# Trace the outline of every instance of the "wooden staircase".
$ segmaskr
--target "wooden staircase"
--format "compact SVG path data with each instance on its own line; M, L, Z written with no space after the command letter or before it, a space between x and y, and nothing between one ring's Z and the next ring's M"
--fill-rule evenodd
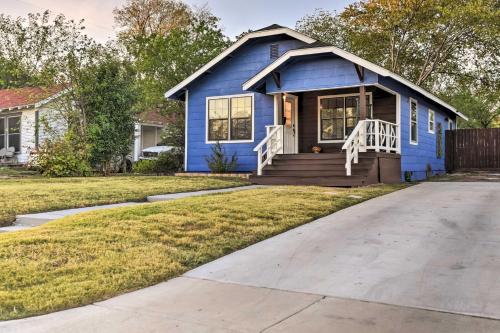
M380 155L396 155L371 152L359 153L359 163L352 165L352 175L347 177L345 168L346 160L346 153L338 153L325 153L317 154L309 153L277 155L273 158L272 164L264 166L261 176L254 174L250 177L251 182L255 184L270 185L308 185L352 187L380 183L379 160ZM399 173L396 178L399 178Z

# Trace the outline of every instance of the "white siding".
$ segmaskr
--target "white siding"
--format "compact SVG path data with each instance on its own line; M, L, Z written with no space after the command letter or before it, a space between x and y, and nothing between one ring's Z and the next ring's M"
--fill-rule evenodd
M28 162L29 155L31 150L35 148L35 110L27 110L22 112L21 117L21 152L17 155L17 159L19 163L24 163Z
M21 120L21 153L16 156L19 163L27 163L32 150L36 148L36 110L34 109L22 111ZM58 111L51 109L39 109L39 144L41 144L48 138L63 135L67 129L66 122ZM44 125L44 124L48 124L48 128Z

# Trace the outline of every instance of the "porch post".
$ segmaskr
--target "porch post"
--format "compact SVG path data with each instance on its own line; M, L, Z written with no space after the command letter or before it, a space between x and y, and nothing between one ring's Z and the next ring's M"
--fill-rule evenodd
M360 85L359 90L359 98L360 116L360 120L364 120L367 118L367 114L366 95L365 87L364 85Z
M283 95L282 93L278 93L277 96L277 105L276 103L277 111L277 121L276 125L282 125L283 123Z

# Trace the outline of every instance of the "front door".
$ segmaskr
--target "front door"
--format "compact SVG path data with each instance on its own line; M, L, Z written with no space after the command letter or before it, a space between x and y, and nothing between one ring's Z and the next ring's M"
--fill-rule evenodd
M284 154L294 154L298 153L298 98L294 95L286 94L284 97L283 113L284 123Z

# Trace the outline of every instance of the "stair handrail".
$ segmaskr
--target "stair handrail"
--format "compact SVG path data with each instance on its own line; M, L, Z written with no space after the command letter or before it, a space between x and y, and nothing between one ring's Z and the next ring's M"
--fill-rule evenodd
M267 132L266 136L253 150L257 152L257 175L262 175L262 171L265 166L272 164L272 160L275 155L282 152L283 144L283 125L269 125L271 126L266 126Z
M361 132L364 132L366 120L360 120L342 147L342 150L346 150L346 162L345 166L346 170L346 175L351 177L352 172L351 163L354 159L354 163L358 163L358 159L360 147L362 151L364 148L362 147L366 140L363 140L364 134Z
M389 122L378 119L366 119L358 122L358 123L344 144L342 150L346 150L346 163L345 165L347 177L352 175L352 163L358 164L359 152L365 152L368 150L373 150L377 152L384 150L388 153L396 153L401 154L400 141L399 124Z

